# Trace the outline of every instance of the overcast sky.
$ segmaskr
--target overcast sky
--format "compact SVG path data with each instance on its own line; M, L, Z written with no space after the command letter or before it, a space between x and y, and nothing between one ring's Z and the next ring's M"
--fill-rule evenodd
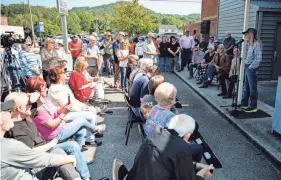
M145 7L150 9L156 12L168 14L177 14L186 15L194 13L201 13L201 0L163 0L159 1L159 0L155 1L147 0L140 0L139 2L145 6ZM115 2L118 0L68 0L68 8L76 7L87 6L91 7ZM30 0L30 4L33 5L39 5L43 6L52 7L56 6L56 0ZM27 3L27 0L1 0L1 3L4 4L19 3L23 2ZM183 1L190 1L188 2L181 2ZM174 2L177 1L179 2Z

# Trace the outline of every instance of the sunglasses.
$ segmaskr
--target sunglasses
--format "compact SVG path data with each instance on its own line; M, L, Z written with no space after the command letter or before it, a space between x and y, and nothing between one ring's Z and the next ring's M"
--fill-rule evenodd
M32 45L31 44L27 44L27 46L31 47Z

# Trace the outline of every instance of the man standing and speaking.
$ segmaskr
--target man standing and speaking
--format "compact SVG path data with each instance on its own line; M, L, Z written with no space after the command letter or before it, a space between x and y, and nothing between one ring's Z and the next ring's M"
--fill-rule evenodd
M181 70L179 72L184 70L187 64L188 70L189 68L189 64L191 63L192 53L192 49L194 48L195 44L194 40L192 36L189 36L189 32L188 30L185 31L185 35L180 38L179 42L181 50Z

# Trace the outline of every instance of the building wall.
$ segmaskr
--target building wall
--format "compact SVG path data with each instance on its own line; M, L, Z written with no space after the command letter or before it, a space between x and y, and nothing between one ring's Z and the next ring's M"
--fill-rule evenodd
M184 31L188 30L190 33L190 35L195 35L199 36L200 34L200 22L197 23L189 24L184 27ZM196 30L196 34L195 32Z
M277 34L276 29L277 31L277 22L281 23L281 12L274 12L268 11L266 12L259 12L262 13L262 16L260 28L257 28L261 30L258 33L260 37L263 44L263 57L262 62L259 69L259 78L265 80L270 80L272 76L271 77L272 67L272 63L274 58L274 54L275 50ZM277 33L281 33L281 32L279 32Z
M218 0L202 0L201 11L201 20L203 20L216 19L217 13Z
M243 25L244 19L244 11L245 1L239 0L220 0L218 14L218 29L217 36L220 41L221 41L225 38L225 34L227 31L231 32L232 36L237 41L242 38ZM256 18L258 7L253 5L251 5L250 15L248 23L248 27L256 28Z

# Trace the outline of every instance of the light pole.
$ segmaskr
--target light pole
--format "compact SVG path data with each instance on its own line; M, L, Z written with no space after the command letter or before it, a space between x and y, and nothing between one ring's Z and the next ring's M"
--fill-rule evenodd
M35 48L36 45L35 42L35 38L34 29L32 16L31 7L29 1L29 0L28 1L29 10L30 16L31 29L32 33L32 40Z

